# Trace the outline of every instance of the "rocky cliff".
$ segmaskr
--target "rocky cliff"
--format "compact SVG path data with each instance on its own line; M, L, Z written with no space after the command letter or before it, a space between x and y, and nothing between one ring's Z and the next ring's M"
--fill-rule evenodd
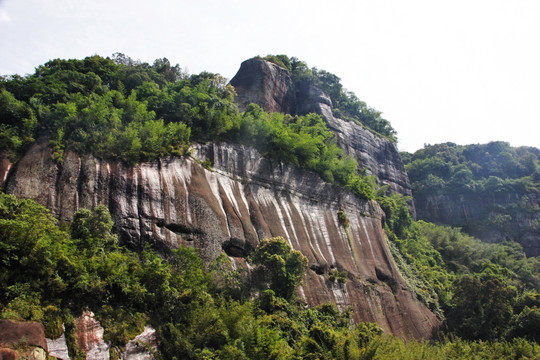
M296 88L287 70L271 62L261 59L253 58L243 62L238 72L230 82L235 88L238 95L236 99L242 109L250 103L255 103L267 111L294 114L300 114L315 113L320 114L336 135L337 144L345 153L357 159L360 169L366 168L367 172L376 176L379 184L388 185L392 191L408 196L412 196L411 185L398 151L394 143L384 138L375 135L358 124L334 117L332 110L332 101L322 90L314 86L303 86ZM415 214L414 205L411 201L410 207L413 217Z
M129 167L117 162L105 162L89 156L82 158L68 151L62 164L55 162L46 140L36 143L13 168L7 162L1 169L3 175L9 170L4 187L15 196L34 199L50 208L60 220L70 220L75 210L83 207L92 208L99 204L107 204L122 242L133 248L141 248L148 240L163 248L174 248L184 243L198 248L205 259L215 258L224 248L238 263L263 237L284 236L293 248L300 250L309 258L310 268L298 293L310 306L332 301L342 309L353 307L355 320L377 322L385 331L406 337L428 338L439 324L438 320L407 288L394 263L387 247L381 221L383 214L377 203L363 201L342 189L322 181L316 174L299 170L291 166L274 163L264 158L254 149L239 145L223 144L193 145L191 158L170 158ZM349 281L342 287L329 281L328 273L332 267L347 272ZM345 212L351 225L346 229L340 224L337 214L340 210ZM213 170L204 169L199 162L210 158Z
M260 59L251 59L243 62L237 74L231 80L230 84L234 86L237 94L235 100L239 105L241 109L245 109L251 102L259 105L268 112L280 112L292 114L296 112L296 91L293 85L289 72L285 69L267 61Z
M418 218L426 221L444 225L459 227L469 234L486 242L497 243L508 241L515 241L521 244L527 256L540 256L540 235L539 231L540 217L540 195L535 192L524 193L516 192L493 192L489 194L477 194L464 191L460 193L449 193L441 192L429 194L421 193L415 197Z
M45 338L43 324L36 322L30 322L6 320L0 320L0 359L13 360L18 359L47 360L47 343Z

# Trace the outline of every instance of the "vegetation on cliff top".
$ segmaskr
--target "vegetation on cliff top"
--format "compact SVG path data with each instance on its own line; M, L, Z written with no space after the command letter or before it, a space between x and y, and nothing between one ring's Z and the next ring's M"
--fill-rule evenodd
M109 213L101 206L92 211L83 209L77 212L70 227L57 225L48 210L30 200L19 200L10 195L1 194L0 202L0 316L4 318L42 321L48 337L59 337L64 324L71 359L83 359L86 355L78 348L73 319L87 309L92 310L105 329L104 337L111 345L111 356L115 358L128 340L140 332L147 322L153 325L160 339L159 357L165 359L375 359L401 358L474 359L481 357L491 359L535 358L540 351L536 343L515 337L509 341L491 343L479 341L443 340L436 344L409 342L383 335L377 325L363 323L351 326L350 313L338 311L334 305L328 304L308 309L293 296L308 262L298 251L292 251L283 238L264 239L249 259L255 271L233 270L230 260L223 254L206 267L191 248L179 248L164 259L149 248L140 253L134 253L118 245L111 231L112 222ZM512 329L520 336L534 324L527 320L533 311L530 307ZM528 297L522 303L527 307L539 300Z
M295 57L288 57L285 55L267 55L263 59L270 61L288 70L297 89L301 89L310 86L314 86L319 88L325 92L330 98L332 102L332 111L336 117L348 121L352 121L369 129L373 132L394 142L397 142L397 133L388 120L384 119L381 112L369 106L358 98L354 93L344 88L339 77L327 71L318 69L315 67L310 68L306 63Z
M452 197L457 195L472 201L482 201L483 213L473 214L476 220L450 223L450 225L459 226L471 234L478 234L496 231L502 234L505 239L520 242L521 238L540 233L540 224L534 218L534 214L539 212L538 197L540 190L540 150L530 147L511 147L507 142L491 142L487 144L479 144L462 146L451 143L426 146L413 154L403 153L402 155L412 186L414 196L420 207L431 197L444 196ZM528 226L519 222L524 216L532 219Z
M418 194L444 192L475 192L479 193L502 192L540 192L540 150L530 147L512 148L509 143L497 141L486 144L478 144L461 146L451 143L428 145L413 154L401 153L415 193Z
M120 53L112 59L94 56L79 60L53 60L37 68L34 74L24 77L18 76L4 77L0 82L0 150L14 160L21 156L38 137L48 136L57 161L62 161L64 152L70 150L82 155L91 154L99 158L118 160L133 164L166 156L187 154L191 141L233 141L255 146L264 156L294 164L301 168L318 172L326 181L345 186L363 198L373 199L373 180L357 172L357 160L343 154L335 144L333 134L318 115L295 116L266 113L253 104L242 114L234 102L234 89L219 75L205 72L189 76L181 71L178 65L172 67L167 59L158 59L151 65L134 61Z

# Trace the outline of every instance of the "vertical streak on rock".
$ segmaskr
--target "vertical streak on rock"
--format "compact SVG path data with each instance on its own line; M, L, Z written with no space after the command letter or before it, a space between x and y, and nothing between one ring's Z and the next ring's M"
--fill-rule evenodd
M6 189L18 196L31 198L50 207L49 194L64 188L76 192L77 196L63 196L60 205L63 216L70 217L78 204L84 206L102 203L108 206L115 224L115 228L124 244L140 249L148 240L163 248L174 248L182 242L198 248L204 260L209 261L220 254L223 245L233 237L236 244L249 244L253 246L264 237L285 236L293 247L306 255L313 270L308 270L300 294L311 307L334 300L341 308L349 306L353 307L355 321L376 321L386 331L418 338L429 337L439 323L435 316L408 291L394 264L386 244L381 222L383 214L377 203L364 201L345 191L323 181L314 173L306 172L285 164L274 166L251 148L233 144L194 145L193 155L199 160L207 158L208 148L212 146L215 171L211 173L189 158L139 164L136 168L89 158L70 162L74 165L72 173L65 168L56 187L56 169L49 148L36 144L19 162L8 178ZM344 288L333 286L328 279L328 270L332 266L347 272L349 280ZM345 209L350 221L350 240L346 235L337 220L337 210ZM392 287L377 279L377 268L397 285ZM244 259L234 258L235 265L250 266ZM81 177L80 186L71 181Z

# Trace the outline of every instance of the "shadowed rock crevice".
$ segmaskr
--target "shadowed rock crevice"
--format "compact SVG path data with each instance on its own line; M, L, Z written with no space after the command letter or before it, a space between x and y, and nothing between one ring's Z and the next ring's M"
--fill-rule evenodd
M254 247L243 239L235 238L231 238L222 244L223 249L228 256L235 257L247 258L253 251Z
M177 234L182 235L191 235L191 234L203 236L206 235L204 231L198 228L193 227L189 225L173 223L170 223L166 224L160 220L159 220L155 223L159 227L164 227Z
M398 281L394 278L386 273L382 270L376 266L375 270L377 279L382 282L387 284L392 290L392 292L396 292L398 289Z
M313 264L308 267L318 275L323 275L329 272L329 266L326 264Z

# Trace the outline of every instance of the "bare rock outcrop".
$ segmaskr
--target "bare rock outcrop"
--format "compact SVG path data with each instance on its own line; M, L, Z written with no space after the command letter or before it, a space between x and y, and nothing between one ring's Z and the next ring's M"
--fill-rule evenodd
M81 350L85 351L87 360L107 360L110 358L109 353L109 345L103 340L104 329L95 318L93 313L89 311L85 311L80 317L76 319L75 326L77 344Z
M86 360L106 360L110 359L110 345L103 339L104 329L95 318L93 313L89 311L84 311L79 318L76 319L75 326L77 345L86 355ZM150 325L146 325L143 332L127 343L125 347L125 351L119 355L120 359L131 360L150 360L154 359L154 355L158 350L158 342L155 330ZM66 360L70 359L66 342L65 332L57 339L47 339L47 343L49 348L49 356L59 359Z
M38 322L19 321L7 320L0 320L0 358L5 359L19 359L19 358L40 360L39 359L47 360L47 343L45 338L43 325Z
M11 170L5 186L8 192L20 197L34 199L50 208L55 216L63 220L70 220L75 210L105 204L109 208L122 242L135 249L143 247L145 242L150 241L165 249L178 247L182 244L197 247L205 260L213 259L225 249L233 257L248 253L263 237L284 236L290 245L308 257L312 271L308 272L298 294L311 306L334 301L342 310L351 305L356 321L377 322L385 331L405 337L428 338L439 325L439 320L407 288L389 253L381 220L384 214L376 202L362 200L342 189L325 182L316 174L264 159L255 149L240 145L224 144L193 145L191 158L169 158L132 167L118 162L107 162L89 156L81 158L68 151L62 164L54 162L47 140L36 143L30 150ZM347 272L348 282L341 287L329 281L328 271L333 268ZM349 226L346 230L339 222L337 211L342 211L348 216ZM213 172L204 168L198 162L208 159L212 162Z
M368 174L375 175L379 184L388 185L391 191L412 197L411 185L396 145L390 141L374 134L360 125L334 117L332 109L332 100L319 88L308 84L296 89L289 75L288 71L268 61L261 59L251 59L244 62L235 76L231 81L238 95L236 100L242 108L253 102L270 112L280 112L292 114L300 114L315 113L320 114L336 135L337 145L347 154L357 159L360 169L366 168ZM415 214L414 205L411 200L410 208L414 218ZM287 94L296 94L295 98Z
M259 104L263 109L272 112L277 112L294 113L296 104L296 96L294 87L289 72L285 69L265 60L253 58L245 61L241 65L240 71L231 79L230 84L235 87L237 94L236 101L242 110L251 103Z
M51 339L47 338L47 344L49 352L49 356L62 360L70 360L69 353L66 340L65 333L63 332L60 337L55 339Z

